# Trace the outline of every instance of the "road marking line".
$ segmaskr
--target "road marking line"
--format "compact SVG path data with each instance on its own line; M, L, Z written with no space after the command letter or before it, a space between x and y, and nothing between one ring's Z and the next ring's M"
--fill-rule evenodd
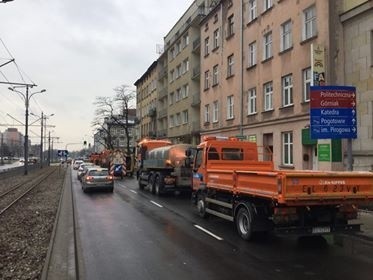
M207 230L202 227L198 225L194 225L195 227L204 232L215 238L220 241L224 240L223 239L223 238L220 237Z
M150 202L155 205L161 208L163 208L163 206L151 200Z
M137 192L133 190L130 190L131 192L137 194Z

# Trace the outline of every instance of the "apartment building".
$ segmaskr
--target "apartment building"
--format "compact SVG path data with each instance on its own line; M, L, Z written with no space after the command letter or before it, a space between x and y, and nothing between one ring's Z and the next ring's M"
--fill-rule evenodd
M136 100L137 108L136 115L138 123L136 134L136 140L139 140L145 137L156 137L157 125L157 115L158 93L157 87L158 81L158 75L157 66L158 62L154 61L149 67L145 73L135 82L136 90Z
M273 158L276 168L285 169L313 169L342 170L346 168L345 155L346 145L340 139L332 140L321 140L311 139L309 130L310 120L310 85L319 83L313 79L311 53L312 46L324 52L325 84L336 85L338 75L336 71L339 47L335 40L338 34L336 26L341 25L339 19L340 11L338 1L306 0L302 1L276 0L258 0L236 1L222 0L206 17L201 25L201 40L204 44L201 55L201 71L203 78L201 85L201 135L239 136L269 148L273 153ZM331 146L331 160L327 162L319 162L317 145L326 141Z
M334 42L338 45L339 54L336 67L336 76L339 84L351 85L356 86L357 97L357 121L358 137L352 141L353 170L373 170L373 1L363 0L344 0L342 1L335 1L339 3L338 10L340 16L336 19L340 22L334 24L337 28L338 39Z
M196 0L188 9L164 38L165 48L165 59L167 59L167 77L167 108L168 124L167 135L170 140L175 143L188 143L197 144L200 140L200 55L200 23L209 8L209 1L203 0ZM164 100L164 94L159 99Z

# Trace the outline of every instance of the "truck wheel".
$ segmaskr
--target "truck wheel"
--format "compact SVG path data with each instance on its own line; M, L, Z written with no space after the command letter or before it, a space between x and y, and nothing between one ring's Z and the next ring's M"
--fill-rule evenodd
M239 234L244 240L249 241L252 237L252 215L250 210L247 210L251 208L241 207L237 212L235 220L237 229Z
M206 206L205 195L203 194L198 194L197 199L197 209L199 216L203 218L207 218L208 217L208 213L206 213Z
M145 186L145 185L141 183L141 176L139 176L138 179L138 185L140 190L143 190Z
M155 194L158 196L160 196L162 192L161 180L160 176L156 176L154 184Z

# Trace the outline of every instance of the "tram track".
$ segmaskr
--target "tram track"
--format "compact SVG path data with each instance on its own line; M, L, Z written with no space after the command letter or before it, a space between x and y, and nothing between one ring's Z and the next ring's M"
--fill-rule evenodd
M41 174L34 178L29 182L22 182L18 183L7 190L0 194L0 216L2 215L15 204L19 201L38 186L55 172L57 171L56 169L48 170L48 171L49 172Z

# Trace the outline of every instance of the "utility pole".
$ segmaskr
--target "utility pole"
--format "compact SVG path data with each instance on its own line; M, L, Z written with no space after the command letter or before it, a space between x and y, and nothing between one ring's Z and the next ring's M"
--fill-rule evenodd
M49 130L48 137L48 166L50 166L50 154L51 150L50 152L51 148L51 139L50 132Z
M4 159L3 140L3 133L1 133L1 143L0 152L1 162L0 164L3 165L4 165L4 161L3 157Z
M33 85L24 84L20 86L26 87L26 93L24 94L21 92L15 89L15 87L9 87L8 89L17 93L21 95L25 102L25 125L24 146L24 160L25 158L24 167L24 175L28 175L28 157L29 151L28 138L28 128L29 108L29 102L32 96L38 93L42 93L46 91L45 89L41 90L42 91L31 93L29 96L29 87L33 87L35 85Z
M43 121L44 115L43 117L43 112L41 112L41 133L40 148L40 168L43 168Z

